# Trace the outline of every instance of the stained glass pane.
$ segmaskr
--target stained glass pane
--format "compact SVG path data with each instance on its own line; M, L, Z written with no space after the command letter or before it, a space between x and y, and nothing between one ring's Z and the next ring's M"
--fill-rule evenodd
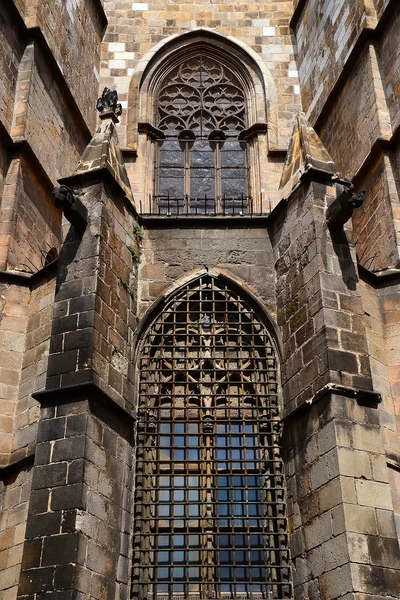
M182 213L186 210L196 214L210 214L220 207L216 197L225 194L247 195L246 172L246 154L237 136L246 128L245 94L240 80L231 68L202 53L194 58L184 59L181 63L167 73L164 79L159 82L156 125L166 137L158 142L158 155L155 186L158 204L163 208L161 212ZM165 210L163 195L175 198L193 198L194 202ZM206 196L213 200L208 203L199 203L196 199ZM233 176L232 169L239 169ZM235 183L227 183L234 177ZM230 170L224 175L224 169Z

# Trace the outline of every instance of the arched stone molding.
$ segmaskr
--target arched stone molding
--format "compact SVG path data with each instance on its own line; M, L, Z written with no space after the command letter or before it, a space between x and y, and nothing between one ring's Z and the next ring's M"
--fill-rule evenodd
M247 45L231 36L224 35L205 28L199 28L186 33L171 36L162 41L144 55L137 65L130 83L128 106L127 145L137 152L135 197L142 205L145 212L153 192L153 169L155 132L153 127L155 116L155 94L159 81L172 66L181 60L202 51L234 70L242 82L246 95L248 125L247 130L249 181L249 189L257 206L259 200L262 175L261 157L266 158L268 151L278 146L277 123L277 92L272 76L261 57Z

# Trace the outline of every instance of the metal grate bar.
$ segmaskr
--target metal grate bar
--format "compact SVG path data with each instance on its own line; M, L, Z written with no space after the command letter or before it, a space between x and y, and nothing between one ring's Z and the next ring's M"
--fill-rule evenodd
M168 302L163 312L150 327L141 349L140 374L140 400L137 435L135 525L133 588L134 597L154 600L188 598L276 599L292 597L288 545L283 468L279 450L280 431L277 388L277 365L272 341L266 328L240 297L223 287L213 278L207 275L190 284Z

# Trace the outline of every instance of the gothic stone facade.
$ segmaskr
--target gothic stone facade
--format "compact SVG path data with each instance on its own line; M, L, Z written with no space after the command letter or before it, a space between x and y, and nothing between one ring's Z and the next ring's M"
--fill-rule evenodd
M265 0L259 3L164 0L8 0L0 5L0 420L0 593L3 600L163 598L271 598L373 600L400 597L400 8L397 0ZM182 532L185 545L193 533L201 558L185 558L176 577L170 551L162 572L161 538L176 541ZM186 529L164 515L178 514L170 497L180 476ZM247 559L236 533L268 540L266 551L250 544ZM99 103L101 125L94 106L104 87L118 90L123 115L111 96ZM157 489L163 477L169 477L165 503ZM225 459L216 458L215 442L227 446ZM223 533L228 541L228 559L222 559ZM251 506L265 511L251 521Z

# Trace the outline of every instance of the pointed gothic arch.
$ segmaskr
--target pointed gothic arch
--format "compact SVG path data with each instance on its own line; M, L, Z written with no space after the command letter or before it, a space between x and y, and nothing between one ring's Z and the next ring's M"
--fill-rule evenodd
M201 28L178 36L172 36L161 42L140 61L131 80L129 96L127 140L128 146L137 149L138 156L136 166L139 183L135 198L142 206L143 212L154 212L157 197L169 198L173 196L177 206L176 211L184 212L197 211L196 200L212 198L210 211L220 212L223 202L221 198L248 198L245 204L255 211L260 208L262 201L262 176L261 157L266 156L268 149L277 145L276 90L272 77L261 58L252 50L234 38ZM210 83L218 67L221 72L220 83L225 85L224 98L217 98L211 109L217 111L230 102L230 106L223 116L232 115L238 101L242 104L243 114L242 123L224 120L221 127L216 123L207 123L204 117L201 122L209 128L206 135L204 128L199 124L196 132L192 123L180 123L173 143L175 155L169 155L165 165L159 147L164 144L164 157L169 149L159 117L160 88L164 90L172 83L179 83L179 67L189 68L193 74L197 68L195 62L199 57L210 66L207 74ZM207 102L193 97L189 107L193 117L198 103L198 114L204 116L210 107ZM237 97L225 93L227 83L238 91ZM189 104L188 98L175 98L175 113L179 112L178 102ZM194 203L186 203L185 198L194 198ZM193 77L192 90L198 91ZM170 101L169 111L174 113L174 107ZM235 127L237 143L233 145ZM206 90L210 99L211 85ZM170 130L166 137L174 137ZM221 149L226 152L221 160ZM168 81L168 77L173 77L175 81ZM193 148L192 159L188 156ZM165 174L170 181L165 182Z
M147 324L137 349L139 387L136 458L135 527L133 577L133 597L140 599L187 598L291 598L291 594L283 467L279 449L280 426L279 409L278 356L268 322L244 290L211 272L203 271L166 296Z

